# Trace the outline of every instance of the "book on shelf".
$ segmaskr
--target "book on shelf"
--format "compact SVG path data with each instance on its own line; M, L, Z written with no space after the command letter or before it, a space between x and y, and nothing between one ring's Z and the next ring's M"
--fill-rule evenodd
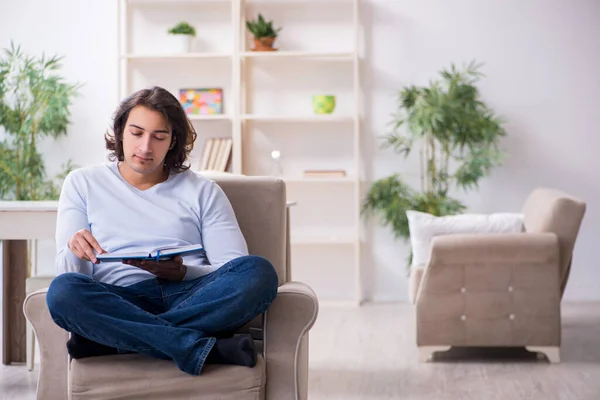
M200 165L200 170L208 170L222 172L226 171L230 162L232 150L232 138L210 138L206 140Z
M308 178L319 177L327 178L338 177L338 178L342 177L346 177L346 171L344 170L305 170L304 173L304 177Z
M96 258L101 262L105 262L131 260L135 259L140 260L153 260L158 261L168 259L178 255L181 256L201 253L205 253L203 246L198 244L191 244L193 245L173 246L167 246L150 249L148 251L126 252L128 251L120 252L112 252L96 255Z

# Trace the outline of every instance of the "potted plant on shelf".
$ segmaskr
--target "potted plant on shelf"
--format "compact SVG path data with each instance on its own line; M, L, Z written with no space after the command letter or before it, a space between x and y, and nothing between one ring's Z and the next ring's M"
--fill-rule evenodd
M188 53L191 49L191 43L196 34L195 28L188 23L184 21L177 24L168 30L168 34L169 33L173 39L171 46L170 51L177 53Z
M384 138L384 147L389 147L406 158L416 146L420 156L420 187L416 189L410 186L398 173L375 181L370 187L363 201L362 212L364 216L377 215L384 226L389 226L396 238L411 239L406 211L415 210L441 216L461 213L467 208L464 204L450 195L453 189L477 189L479 180L489 174L494 167L500 165L502 154L498 147L500 138L506 136L501 121L482 100L475 84L481 75L478 71L479 65L472 63L462 70L458 70L454 65L440 72L441 80L433 81L427 87L409 86L400 90L399 111L393 120L394 130ZM412 252L408 261L409 267L412 262Z
M273 44L279 33L284 28L273 28L273 21L266 21L259 12L257 20L251 20L246 22L247 27L253 36L255 46L253 50L256 51L276 51Z

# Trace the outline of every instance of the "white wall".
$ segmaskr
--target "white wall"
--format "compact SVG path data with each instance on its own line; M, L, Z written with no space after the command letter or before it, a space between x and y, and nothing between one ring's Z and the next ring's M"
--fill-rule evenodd
M518 210L529 191L536 186L545 185L568 191L587 200L588 210L576 248L572 276L567 291L568 299L600 299L599 278L594 247L600 234L596 221L600 215L600 183L595 179L598 162L600 114L592 112L600 105L600 27L600 2L593 0L506 0L501 2L488 0L419 0L363 0L361 7L365 29L365 56L364 69L366 114L364 143L368 178L375 179L394 172L414 172L416 166L387 151L379 150L376 137L384 133L390 114L394 111L397 92L404 84L425 83L442 67L475 59L485 62L486 79L481 84L483 95L496 111L506 117L508 134L504 146L510 156L504 167L482 183L480 192L463 196L474 212ZM7 47L12 38L31 54L42 52L65 54L63 73L70 79L85 82L81 96L72 108L73 121L68 139L44 145L50 171L57 171L62 161L68 158L81 165L100 163L105 159L102 134L107 128L117 102L116 81L116 1L44 0L0 1L0 47ZM407 252L406 246L393 241L388 231L371 224L364 252L367 297L382 301L406 299L406 279L404 265Z

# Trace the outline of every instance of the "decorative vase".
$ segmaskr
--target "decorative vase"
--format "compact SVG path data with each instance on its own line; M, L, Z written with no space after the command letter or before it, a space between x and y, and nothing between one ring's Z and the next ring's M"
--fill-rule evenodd
M191 43L193 38L191 35L177 34L171 34L169 36L167 53L172 53L178 54L182 53L189 53L191 50Z
M274 37L265 37L261 38L254 38L254 47L253 51L275 51L278 49L273 48L273 46L275 39Z
M336 97L333 95L315 95L312 99L312 103L315 114L330 114L334 111L336 104Z

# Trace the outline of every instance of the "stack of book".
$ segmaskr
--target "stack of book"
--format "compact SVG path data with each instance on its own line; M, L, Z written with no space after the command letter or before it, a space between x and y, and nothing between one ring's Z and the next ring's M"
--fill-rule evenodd
M200 170L208 170L212 171L225 172L228 168L230 162L232 150L232 138L210 138L206 140L201 161Z

